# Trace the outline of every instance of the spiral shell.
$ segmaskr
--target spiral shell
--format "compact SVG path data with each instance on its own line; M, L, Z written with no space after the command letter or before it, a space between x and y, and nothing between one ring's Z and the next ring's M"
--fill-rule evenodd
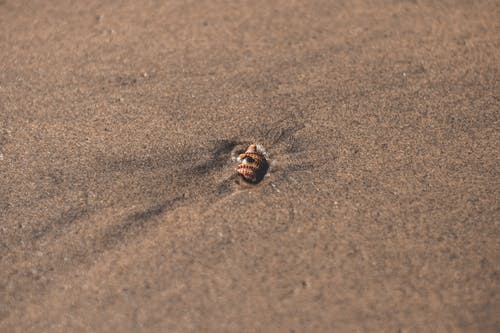
M238 160L241 162L235 170L248 182L253 183L258 183L264 176L268 168L268 164L264 154L263 150L258 148L256 144L251 144L244 153L239 155Z

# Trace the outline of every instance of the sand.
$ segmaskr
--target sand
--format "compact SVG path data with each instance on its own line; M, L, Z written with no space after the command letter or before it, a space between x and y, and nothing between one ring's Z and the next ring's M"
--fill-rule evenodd
M0 0L0 332L498 332L500 328L500 220L499 215L500 3L496 1L36 1ZM266 148L271 166L265 179L256 186L245 185L236 175L233 155L254 141Z

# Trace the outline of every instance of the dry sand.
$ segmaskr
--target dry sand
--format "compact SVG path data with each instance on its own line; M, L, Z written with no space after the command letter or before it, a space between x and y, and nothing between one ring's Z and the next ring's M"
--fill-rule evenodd
M493 332L500 330L499 118L500 100L500 3L496 1L118 1L0 1L0 332L431 332L436 331ZM267 178L256 187L239 184L230 155L253 141L266 146L272 164Z

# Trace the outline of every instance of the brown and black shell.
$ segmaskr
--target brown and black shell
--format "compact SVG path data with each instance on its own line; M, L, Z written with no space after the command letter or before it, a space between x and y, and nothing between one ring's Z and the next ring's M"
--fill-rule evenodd
M250 183L256 183L260 182L266 173L269 166L263 152L255 144L251 144L244 153L239 155L238 159L240 163L236 169L237 172L242 176L244 180Z

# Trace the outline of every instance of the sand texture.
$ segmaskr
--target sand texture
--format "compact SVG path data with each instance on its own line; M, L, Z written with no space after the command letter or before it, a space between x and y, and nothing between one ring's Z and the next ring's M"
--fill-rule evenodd
M40 1L0 0L0 332L457 332L500 332L500 218L499 213L500 1L217 1ZM236 176L234 155L255 141L267 149L270 165L268 175L256 187L245 184Z

